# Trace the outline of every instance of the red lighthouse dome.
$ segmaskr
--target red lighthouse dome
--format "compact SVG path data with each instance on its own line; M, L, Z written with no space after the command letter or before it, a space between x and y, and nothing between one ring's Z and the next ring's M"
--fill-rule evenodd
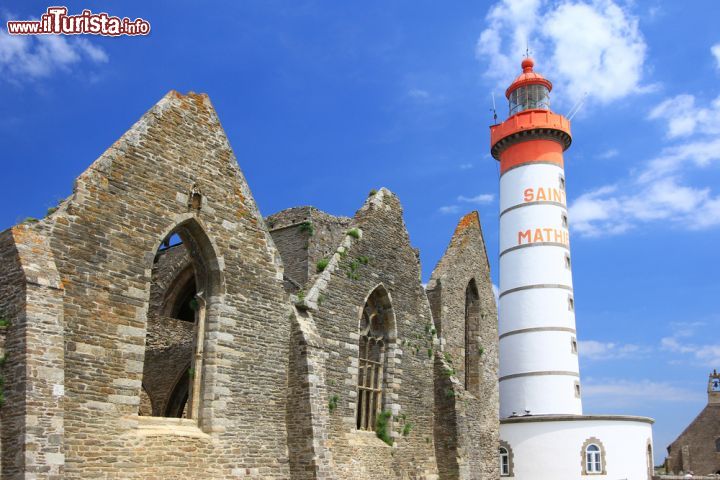
M552 83L540 74L533 71L534 63L533 59L528 57L523 60L521 64L523 71L506 90L506 96L509 101L510 110L509 113L511 116L525 110L535 109L550 110L549 92L552 90Z
M571 142L570 125L568 119L551 111L549 94L552 89L552 83L541 75L533 71L534 61L530 58L524 58L521 64L522 72L506 90L509 106L509 116L504 122L491 126L491 155L501 161L501 173L520 164L535 161L552 162L562 166L562 152L568 148Z
M545 87L549 93L552 89L552 83L540 74L533 71L534 61L532 58L528 57L522 61L521 66L523 71L506 90L506 97L509 98L512 92L513 92L519 88L530 85L540 85Z

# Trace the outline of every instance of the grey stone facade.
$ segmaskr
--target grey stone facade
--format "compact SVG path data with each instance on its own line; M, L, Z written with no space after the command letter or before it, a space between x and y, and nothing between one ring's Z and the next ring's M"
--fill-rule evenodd
M4 403L0 409L0 470L2 478L87 478L162 479L176 478L411 479L489 479L498 477L497 318L478 214L469 214L461 222L425 293L417 252L411 246L398 197L385 189L372 193L353 217L334 217L311 207L292 208L264 219L259 212L209 99L205 95L168 93L78 178L72 194L50 216L0 232L0 319L0 348L3 354ZM368 371L360 362L364 326L371 299L381 299L383 338L376 368L377 403L368 406L358 393ZM358 405L364 405L385 422L358 429Z
M707 391L708 391L708 403L692 422L684 430L667 448L668 455L665 460L665 471L670 474L686 474L691 472L695 475L709 475L720 474L720 375L714 370L709 376Z

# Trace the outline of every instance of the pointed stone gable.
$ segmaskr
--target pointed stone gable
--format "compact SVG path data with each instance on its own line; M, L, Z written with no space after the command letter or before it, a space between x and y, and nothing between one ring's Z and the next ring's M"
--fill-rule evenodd
M47 218L29 228L46 230L49 248L63 285L64 338L66 342L64 396L64 451L73 453L65 458L65 477L78 478L91 471L109 475L116 467L105 458L140 466L126 478L230 477L233 471L274 472L266 477L288 478L285 415L287 369L288 347L290 327L286 297L282 287L282 264L207 95L168 93L77 179L72 196ZM203 339L202 400L197 419L171 428L152 417L138 417L150 291L150 274L160 242L180 226L208 281L206 286L207 318ZM180 459L172 455L181 443L187 450ZM230 452L245 451L243 457Z
M499 395L497 385L498 358L497 343L497 311L490 276L488 261L478 213L474 211L460 219L446 251L433 272L427 286L427 295L431 305L435 325L442 344L444 360L450 364L436 363L436 389L442 391L452 389L453 395L436 395L436 414L438 418L435 434L437 438L455 438L457 442L446 442L438 447L438 466L441 474L466 476L476 472L482 472L482 478L494 478L498 476L496 456L499 429L495 425ZM443 378L443 368L455 372L456 383ZM481 415L494 409L493 415ZM464 401L456 401L459 396Z

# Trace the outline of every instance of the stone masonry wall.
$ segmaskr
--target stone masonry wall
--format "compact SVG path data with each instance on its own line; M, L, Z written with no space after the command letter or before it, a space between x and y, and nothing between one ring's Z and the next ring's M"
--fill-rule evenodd
M332 254L341 241L351 221L349 218L332 216L313 207L297 207L287 209L267 217L266 221L274 241L281 254L285 268L285 275L303 287L313 280L317 273L317 262L322 258L326 258Z
M435 323L441 339L443 360L448 366L442 368L438 366L436 381L443 392L435 396L440 400L447 396L446 401L438 404L439 411L451 421L440 423L440 430L436 430L436 436L457 436L457 444L446 443L445 448L437 451L438 457L457 457L457 474L462 478L488 479L499 477L497 455L499 428L499 396L497 382L498 363L497 338L497 313L485 248L477 212L472 212L461 219L445 253L436 267L427 286L428 298L432 305ZM479 314L478 325L470 330L471 352L465 350L466 293L472 281L479 296ZM478 385L470 391L465 390L466 354L471 355L478 378ZM448 370L457 381L449 382L441 378L443 368ZM454 475L452 465L446 465L448 473ZM444 431L446 425L450 432Z
M65 287L66 367L66 478L288 478L285 418L287 366L288 350L289 324L279 258L207 96L170 92L78 179L72 197L51 218L54 228L51 243ZM157 418L151 425L137 415L142 379L151 268L159 243L179 225L183 224L198 246L196 253L208 274L206 331L203 339L204 357L200 417L175 428Z
M0 329L0 339L5 360L0 372L4 380L3 388L5 403L0 409L0 424L2 428L0 439L0 448L2 472L2 478L20 478L25 467L24 449L23 445L25 433L25 396L24 383L27 376L23 365L25 344L22 332L18 326L24 323L25 313L25 281L12 230L6 230L0 234L0 316L11 324L7 327Z
M9 261L2 266L8 281L17 282L4 288L2 301L8 312L3 313L11 323L7 329L4 370L7 374L6 385L10 386L3 409L3 478L35 478L39 476L54 479L63 478L65 460L64 439L64 372L62 299L63 289L49 245L47 223L20 225L5 233L3 240L3 256ZM17 298L20 293L24 293L24 310ZM14 255L10 246L11 240L14 244Z
M182 380L181 376L188 375L188 370L193 352L193 345L194 325L188 322L165 317L148 316L148 332L142 383L152 403L152 416L163 416L169 400L176 385Z
M425 348L413 349L403 347L411 340L432 346L427 333L432 321L429 307L419 280L419 262L409 240L402 217L402 208L397 198L385 188L367 200L356 214L351 227L357 228L357 238L347 235L325 271L317 277L302 303L310 308L313 322L323 340L328 356L323 365L324 385L314 398L316 409L325 411L317 416L328 416L327 447L331 452L335 479L438 478L433 445L433 366ZM391 432L395 441L392 447L380 440L374 432L356 430L359 322L367 297L379 286L389 294L394 314L396 331L386 350L387 359L382 410L392 411ZM405 423L412 423L407 437L400 433ZM335 396L338 406L331 411L327 402Z
M707 475L714 474L720 471L720 455L715 448L715 442L720 436L720 404L707 405L694 420L668 448L668 455L666 459L667 473L687 473L691 471L696 475Z

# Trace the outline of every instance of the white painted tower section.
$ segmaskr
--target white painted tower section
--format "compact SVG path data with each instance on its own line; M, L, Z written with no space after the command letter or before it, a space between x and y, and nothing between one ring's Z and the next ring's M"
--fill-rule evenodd
M527 409L531 415L556 414L582 415L569 241L564 171L559 165L550 163L527 163L507 170L500 178L500 258L499 333L501 418L526 414Z

